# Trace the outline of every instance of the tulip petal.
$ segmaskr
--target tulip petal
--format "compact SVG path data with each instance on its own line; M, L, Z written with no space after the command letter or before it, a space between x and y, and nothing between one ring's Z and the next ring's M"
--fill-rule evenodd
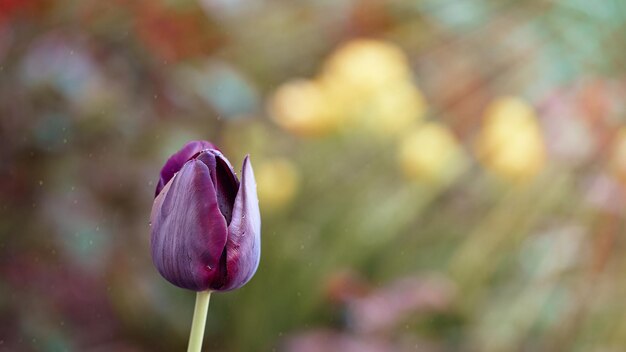
M215 188L217 191L218 204L221 212L226 219L228 225L231 222L233 206L239 187L239 181L238 181L233 168L228 160L219 151L212 149L200 153L196 158L206 164L210 171L212 176Z
M186 162L199 152L206 149L216 149L216 146L209 142L200 140L198 141L191 141L185 144L182 149L177 152L170 157L162 168L159 181L156 188L155 197L156 197L175 174L177 172L181 169Z
M223 281L226 268L221 264L225 259L223 255L228 233L227 224L219 209L216 192L208 167L201 161L194 159L187 162L165 186L154 202L151 217L152 234L151 241L153 262L162 276L175 285L184 288L199 291L208 289L211 282Z
M260 258L260 238L261 224L259 207L255 179L248 155L243 161L241 181L238 193L236 197L233 209L232 218L228 228L228 238L226 246L227 281L223 287L211 287L222 291L232 290L242 286L250 280L257 270Z
M227 159L220 154L216 158L217 162L216 169L216 188L218 191L218 204L228 224L231 224L233 208L240 185L232 167Z

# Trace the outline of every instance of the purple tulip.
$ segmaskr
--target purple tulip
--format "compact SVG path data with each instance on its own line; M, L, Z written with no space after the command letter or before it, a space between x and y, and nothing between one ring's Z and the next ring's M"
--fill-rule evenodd
M153 262L162 276L176 286L197 291L226 291L236 289L247 283L255 273L260 260L260 215L254 175L248 156L243 161L240 183L231 164L213 144L205 141L191 141L169 159L162 169L151 214L151 243Z

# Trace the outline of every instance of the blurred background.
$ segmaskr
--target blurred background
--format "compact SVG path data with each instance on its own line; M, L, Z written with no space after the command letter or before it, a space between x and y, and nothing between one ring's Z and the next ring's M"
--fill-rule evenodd
M239 170L244 154L250 153L256 176L263 220L261 265L252 282L236 292L212 295L204 347L211 351L274 351L297 352L338 351L626 351L626 242L623 236L626 177L626 5L623 1L549 0L512 1L284 0L0 0L0 351L182 351L186 349L195 293L174 287L161 278L150 261L148 221L158 174L167 157L194 138L214 141Z

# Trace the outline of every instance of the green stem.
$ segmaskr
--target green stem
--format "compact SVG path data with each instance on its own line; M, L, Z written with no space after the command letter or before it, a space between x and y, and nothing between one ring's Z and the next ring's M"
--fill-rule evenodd
M211 291L204 291L200 292L197 292L191 330L187 352L201 352L202 344L205 328L205 326Z

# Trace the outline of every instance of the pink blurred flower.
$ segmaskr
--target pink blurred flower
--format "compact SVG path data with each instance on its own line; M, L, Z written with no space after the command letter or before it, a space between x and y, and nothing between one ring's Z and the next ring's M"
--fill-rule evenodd
M597 143L591 127L580 110L575 105L576 96L570 91L559 90L547 98L539 107L540 123L545 136L546 145L548 152L553 159L571 165L576 166L589 160L597 150Z
M417 338L410 336L402 336L393 340L381 337L359 335L337 332L326 329L318 329L296 334L286 339L279 350L287 352L323 352L330 351L353 352L400 352L417 351L424 352L441 351L442 349L439 344Z
M336 332L329 330L314 330L309 332L301 333L287 339L282 350L289 352L322 352L331 351L354 352L387 352L398 351L393 345L386 341L371 337L357 336Z
M413 277L406 277L398 280L383 288L373 291L369 295L351 300L348 304L348 315L349 323L356 332L367 334L389 330L412 315L421 313L444 310L450 305L454 292L452 284L442 277L431 277L427 278Z

